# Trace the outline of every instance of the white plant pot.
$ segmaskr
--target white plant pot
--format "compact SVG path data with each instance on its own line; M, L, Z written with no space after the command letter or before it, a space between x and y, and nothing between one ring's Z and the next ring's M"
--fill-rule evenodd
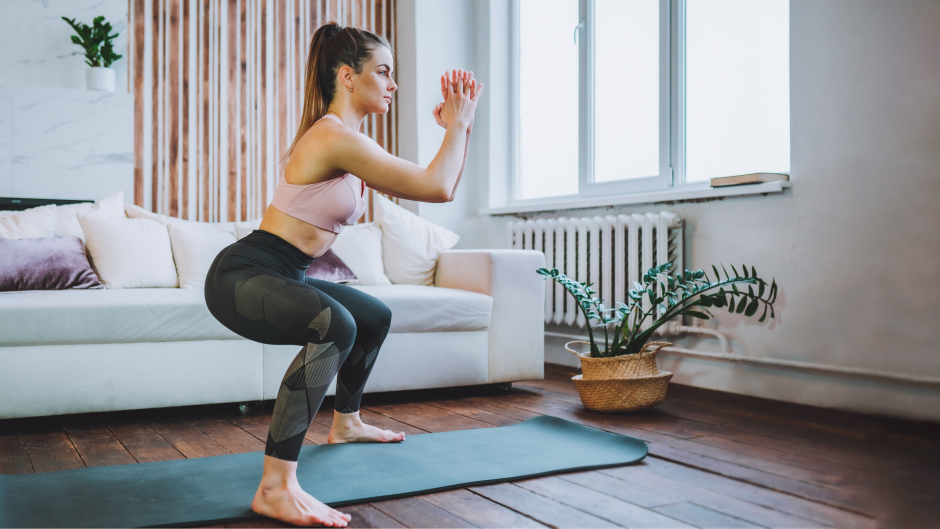
M89 90L96 90L113 92L115 88L115 72L113 69L104 67L91 67L86 70L86 88Z

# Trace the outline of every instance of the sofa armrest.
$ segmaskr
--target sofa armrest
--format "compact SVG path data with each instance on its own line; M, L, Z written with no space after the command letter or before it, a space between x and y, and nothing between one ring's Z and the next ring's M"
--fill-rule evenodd
M489 334L488 382L493 383L544 378L544 305L545 287L542 277L535 271L545 265L544 253L534 250L494 249L471 250L445 250L438 259L433 286L478 292L494 297Z

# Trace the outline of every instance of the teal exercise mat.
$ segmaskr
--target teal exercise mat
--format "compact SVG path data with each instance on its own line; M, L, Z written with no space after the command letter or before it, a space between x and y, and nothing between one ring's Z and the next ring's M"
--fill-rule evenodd
M333 507L573 471L617 466L637 462L647 455L647 445L638 439L593 428L551 416L540 416L509 426L413 435L397 443L356 443L302 447L298 460L298 480L302 487L317 499ZM205 525L260 519L249 508L262 473L264 452L247 453L189 459L86 468L24 475L0 475L0 527L129 527Z

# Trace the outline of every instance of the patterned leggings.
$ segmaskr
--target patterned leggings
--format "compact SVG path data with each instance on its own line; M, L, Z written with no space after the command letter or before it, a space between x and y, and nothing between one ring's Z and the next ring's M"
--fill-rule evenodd
M338 373L334 408L343 414L358 411L364 386L390 326L391 311L383 301L352 287L305 276L305 272L314 259L278 236L261 230L257 230L219 252L209 270L205 285L205 297L210 312L225 326L242 337L266 344L293 344L303 347L288 368L279 388L264 453L281 460L296 461L306 432L323 399L331 381Z

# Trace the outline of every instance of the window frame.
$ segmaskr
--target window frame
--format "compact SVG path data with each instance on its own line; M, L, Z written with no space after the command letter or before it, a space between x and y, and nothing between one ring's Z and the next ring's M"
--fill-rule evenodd
M511 0L510 21L511 108L509 129L511 140L510 165L511 171L507 183L507 208L582 201L607 196L624 196L673 191L682 192L710 188L709 181L685 182L685 117L686 113L685 104L685 40L686 0L660 0L660 175L609 182L593 182L594 148L593 134L594 130L594 29L595 0L579 0L579 20L584 24L578 32L579 58L579 158L578 193L526 199L518 198L519 158L519 116L520 0Z

